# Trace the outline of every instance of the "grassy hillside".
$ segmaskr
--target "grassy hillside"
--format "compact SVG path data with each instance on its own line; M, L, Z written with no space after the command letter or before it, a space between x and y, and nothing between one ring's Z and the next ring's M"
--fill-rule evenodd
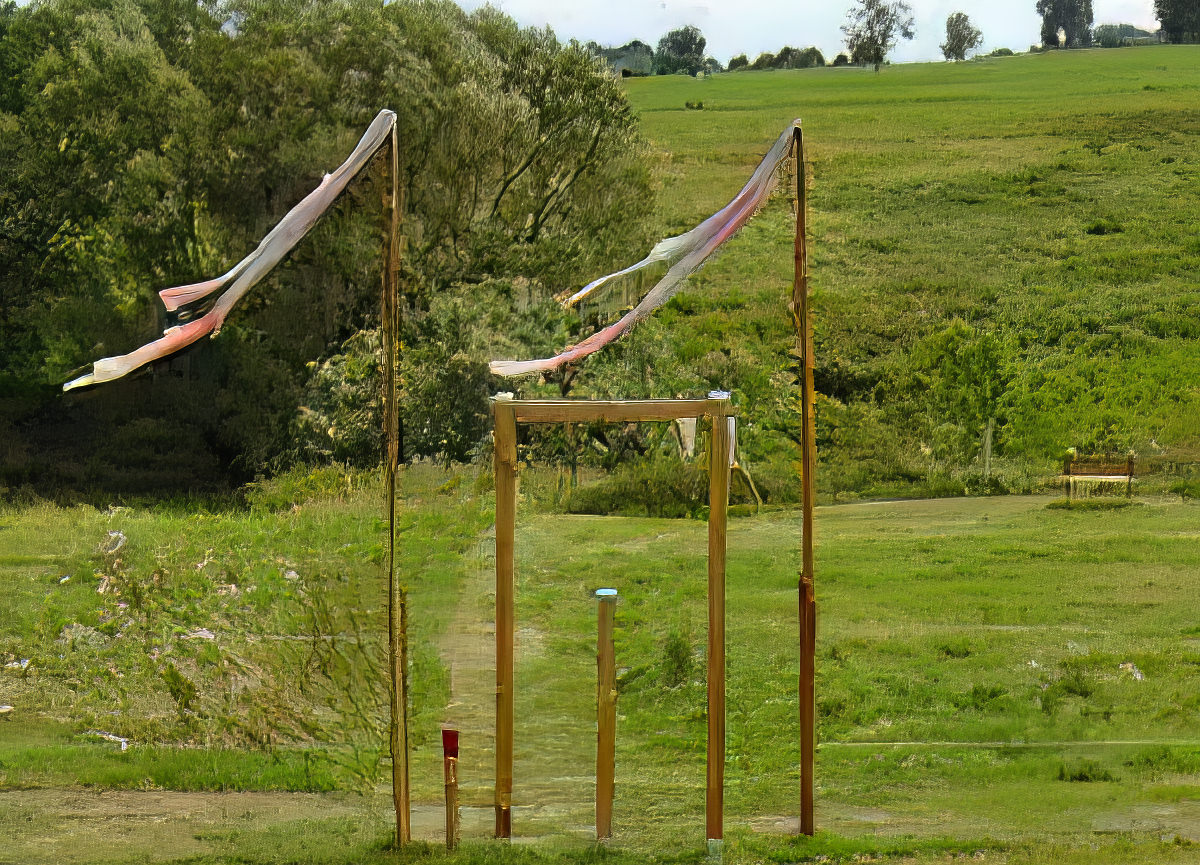
M962 485L977 464L986 419L997 418L996 453L1040 474L1069 446L1189 461L1200 447L1200 291L1196 286L1200 233L1195 217L1200 196L1200 48L1166 47L1053 53L963 63L905 65L883 70L827 69L728 74L700 81L679 76L629 80L627 87L647 135L662 152L666 169L660 208L665 231L689 227L727 201L789 119L802 117L813 175L810 210L824 491L884 489L889 482ZM745 438L755 458L783 467L787 458L778 432L793 422L778 400L790 334L784 306L791 277L791 223L781 196L711 263L657 321L643 328L621 351L638 358L660 342L677 366L695 372L703 385L734 387L756 429ZM1011 486L1028 487L1029 477L1016 477Z

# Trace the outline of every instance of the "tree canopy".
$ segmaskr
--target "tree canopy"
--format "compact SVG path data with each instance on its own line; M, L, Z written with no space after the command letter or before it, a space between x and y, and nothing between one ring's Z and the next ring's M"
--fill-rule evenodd
M912 39L915 35L912 11L908 3L897 0L890 2L883 0L859 0L847 11L847 21L842 27L853 63L872 65L877 73L899 38Z
M953 12L946 20L946 40L940 47L946 60L965 61L967 53L979 47L982 43L983 39L981 31L973 26L968 16L962 12Z
M1094 20L1092 0L1038 0L1036 7L1037 13L1042 16L1041 40L1044 46L1053 47L1060 45L1059 31L1062 30L1063 47L1069 48L1088 47L1092 41L1092 27Z
M1168 40L1172 42L1193 42L1200 41L1200 0L1155 0L1154 6L1156 15Z
M344 158L381 106L398 112L406 247L403 274L406 364L432 364L472 394L445 401L476 420L461 425L469 436L486 418L486 359L493 351L536 350L560 342L572 325L551 298L611 261L616 250L645 245L650 181L647 152L618 81L581 46L560 43L549 29L523 28L490 7L468 14L451 2L236 0L220 4L151 0L48 0L27 7L0 6L0 392L50 393L79 365L133 348L166 324L154 292L221 272L251 248L272 224ZM129 435L144 410L172 416L181 442L250 474L304 446L341 453L316 435L300 446L297 430L345 430L322 419L333 385L320 368L368 343L378 320L381 172L362 178L228 324L222 336L132 382L107 386L104 400L69 398L93 414L120 404L129 407L105 436ZM411 452L462 458L474 444L446 435L448 420L421 402L437 387L414 374L406 427Z
M693 75L704 68L706 39L696 26L687 25L670 31L659 40L655 55L655 73L660 74L672 74L678 72L685 72Z

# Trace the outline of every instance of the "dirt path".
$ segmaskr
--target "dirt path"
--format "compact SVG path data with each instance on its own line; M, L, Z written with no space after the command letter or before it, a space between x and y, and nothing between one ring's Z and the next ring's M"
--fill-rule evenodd
M492 802L492 780L494 776L495 664L494 588L495 537L493 528L479 536L476 557L478 566L471 570L459 594L453 618L440 639L439 650L443 661L450 670L450 699L445 715L448 724L456 725L460 732L460 766L461 802L479 806L490 806Z

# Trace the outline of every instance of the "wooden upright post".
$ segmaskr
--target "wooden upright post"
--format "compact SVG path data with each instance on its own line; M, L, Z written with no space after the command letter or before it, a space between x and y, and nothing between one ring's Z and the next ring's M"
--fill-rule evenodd
M798 589L800 648L799 697L801 730L801 833L811 836L815 833L814 818L815 689L815 639L816 617L813 545L813 510L815 495L815 397L813 363L813 332L810 312L807 265L806 228L806 174L802 129L795 127L794 146L797 190L792 305L796 334L797 350L802 359L801 391L802 451L802 567Z
M495 837L505 839L511 838L511 799L513 779L514 681L514 587L515 575L514 552L517 484L516 413L509 400L497 398L493 403L495 424L494 451L496 504L495 528L496 558L496 726Z
M388 605L390 693L390 720L389 741L392 764L393 799L396 816L395 844L400 846L410 842L409 730L407 680L407 594L395 568L396 481L399 453L398 367L400 223L401 211L397 131L393 125L391 136L391 194L387 204L390 211L390 222L386 239L381 310L384 374L385 478L388 520Z
M726 714L725 707L725 582L727 515L730 474L730 417L712 416L710 451L710 508L708 524L708 572L707 717L706 828L710 852L717 859L720 855L720 843L723 839L723 798ZM710 394L710 398L726 395Z
M597 753L596 778L596 836L598 840L612 837L612 815L615 785L615 754L616 690L614 624L617 589L604 588L596 591L598 607L597 662Z
M443 728L442 733L445 800L446 814L446 847L449 852L457 848L460 822L459 814L457 766L459 753L459 732L455 729Z

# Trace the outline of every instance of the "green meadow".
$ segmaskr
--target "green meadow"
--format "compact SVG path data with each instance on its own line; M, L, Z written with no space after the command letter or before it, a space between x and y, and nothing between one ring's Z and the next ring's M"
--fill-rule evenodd
M1193 372L1200 357L1195 275L1200 258L1200 230L1197 225L1200 50L1189 46L1138 50L1059 52L948 64L901 65L876 73L840 68L630 80L628 94L665 165L658 213L666 231L685 230L729 200L770 144L794 117L802 119L811 174L809 198L811 281L815 295L817 382L822 401L818 432L825 448L822 492L886 494L915 479L931 493L947 474L961 482L979 469L980 444L989 416L997 420L995 452L1013 463L1004 484L1016 492L1036 487L1016 466L1043 473L1065 450L1135 452L1148 462L1190 466L1200 441L1200 405ZM774 430L787 429L778 394L791 333L785 306L791 279L792 222L781 195L728 246L636 341L666 344L667 359L733 389L746 408L749 451L772 466L786 459L771 445Z
M541 514L527 502L518 527L516 808L512 849L490 842L493 690L491 496L472 476L418 467L404 473L403 561L411 596L417 847L400 855L388 851L387 765L381 754L383 601L376 478L319 474L264 485L241 507L92 510L34 506L0 513L4 617L0 701L15 708L0 721L0 862L357 862L366 861L694 861L703 855L705 527L702 521ZM732 520L729 534L726 858L729 862L884 861L1117 862L1200 861L1200 598L1199 505L1167 496L1104 509L1049 509L1052 498L1012 496L838 505L817 509L819 734L816 839L795 839L798 787L796 582L799 517L788 509ZM594 749L595 587L617 587L618 774L614 842L597 850L591 843ZM461 728L465 846L453 857L439 851L441 776L436 730L444 722ZM122 559L101 550L115 530L128 538ZM127 738L127 750L99 733Z
M1009 490L1042 490L1062 447L1136 448L1149 465L1186 475L1197 446L1196 184L1200 48L1155 47L890 67L881 73L836 69L631 80L627 91L660 158L660 218L667 230L685 229L723 204L791 118L802 117L811 167L812 275L818 321L822 501L816 515L818 626L817 837L799 838L796 585L800 514L777 506L729 523L726 862L1200 863L1200 507L1154 476L1139 480L1134 502L1060 509L1048 495L844 502L891 491L963 492L976 471L978 422L998 418L997 473ZM398 559L410 596L416 846L391 851L386 725L383 509L378 475L329 469L293 472L224 499L66 507L37 501L0 508L0 707L0 820L0 863L697 862L703 860L705 527L701 520L565 515L545 506L555 469L526 464L517 540L517 723L513 845L491 842L494 508L486 466L404 470ZM740 434L764 475L782 477L796 456L786 443L791 225L782 197L770 206L658 316L620 344L618 356L734 382L745 421ZM617 587L618 742L614 841L592 843L596 587ZM462 729L463 848L452 855L439 847L442 781L437 729L448 722ZM648 395L674 395L667 372L646 376Z

